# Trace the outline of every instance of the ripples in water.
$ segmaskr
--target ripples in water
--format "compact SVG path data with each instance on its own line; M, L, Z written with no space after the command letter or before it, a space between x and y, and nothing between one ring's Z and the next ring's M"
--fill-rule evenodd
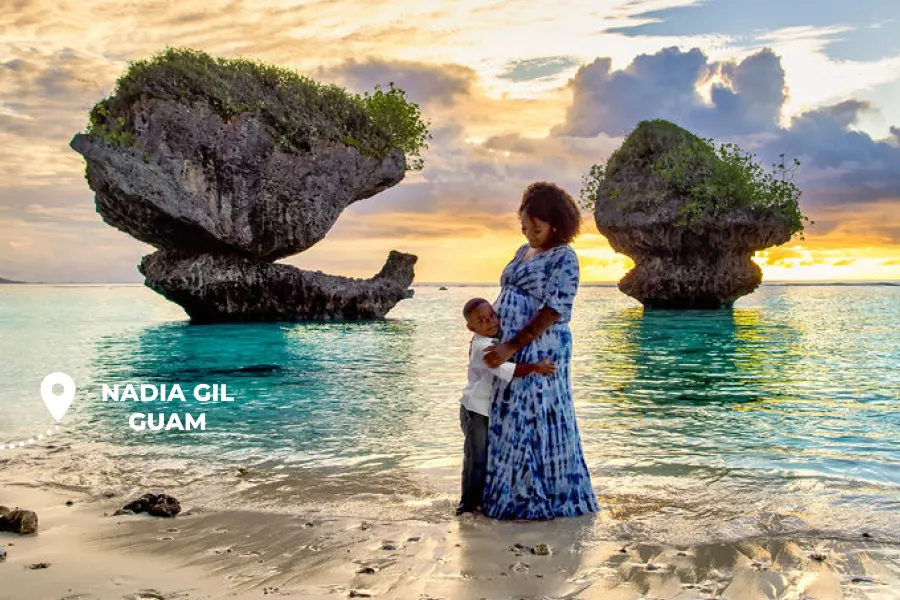
M497 288L419 288L414 298L400 303L386 322L362 323L188 326L178 311L142 287L75 288L4 292L0 300L0 330L4 338L0 432L7 435L47 426L32 389L22 384L57 369L73 375L81 388L76 408L64 423L73 451L91 458L57 464L57 476L90 486L176 481L189 492L224 503L288 508L313 498L350 498L363 490L412 498L450 498L456 493L461 444L455 403L464 384L468 334L457 314L470 296L494 297ZM863 527L887 535L900 530L900 337L892 324L900 320L900 290L894 287L770 286L740 301L734 311L644 311L611 287L583 287L572 324L575 343L573 382L582 439L598 495L608 509L609 534L673 539L727 537L798 530L853 533ZM187 393L198 383L226 383L234 404L100 403L100 383L181 383ZM126 426L131 411L204 410L209 430L202 432L135 433ZM237 487L226 483L238 464L256 473ZM25 453L14 461L38 460L36 453Z

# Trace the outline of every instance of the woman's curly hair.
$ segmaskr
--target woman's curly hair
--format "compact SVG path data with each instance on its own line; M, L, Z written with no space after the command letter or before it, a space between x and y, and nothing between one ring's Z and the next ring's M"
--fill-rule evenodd
M549 223L551 227L551 232L555 244L570 244L580 232L582 217L578 206L569 193L554 183L546 182L534 182L525 189L519 210L519 215L525 214L534 219L538 219Z

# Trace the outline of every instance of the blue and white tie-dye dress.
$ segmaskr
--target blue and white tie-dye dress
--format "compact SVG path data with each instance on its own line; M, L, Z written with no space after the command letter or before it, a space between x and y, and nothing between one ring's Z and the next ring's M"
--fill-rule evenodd
M537 363L546 357L557 364L557 370L553 376L534 375L513 379L509 384L495 378L488 442L488 466L483 506L486 516L501 519L548 519L560 516L574 516L597 511L598 507L584 458L573 406L570 372L572 340L569 324L573 302L579 285L579 266L575 252L567 245L557 246L523 262L528 245L523 245L504 270L501 279L502 290L494 306L500 318L502 343L511 340L545 305L559 313L559 319L537 339L515 354L512 360L517 363Z

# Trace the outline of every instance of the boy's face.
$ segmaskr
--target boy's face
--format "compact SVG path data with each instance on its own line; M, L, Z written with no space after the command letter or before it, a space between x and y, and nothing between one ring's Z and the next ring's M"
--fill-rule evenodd
M485 337L495 337L499 332L499 320L496 313L490 304L486 302L476 307L469 315L467 321L467 328L471 331Z

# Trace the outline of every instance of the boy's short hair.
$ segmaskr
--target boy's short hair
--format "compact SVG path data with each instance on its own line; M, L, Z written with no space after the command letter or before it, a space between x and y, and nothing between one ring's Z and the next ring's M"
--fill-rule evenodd
M471 299L467 301L463 308L462 312L464 319L468 320L469 317L473 311L483 304L489 303L486 299L478 297Z
M549 223L553 229L552 233L555 243L570 244L579 233L582 220L580 210L572 197L566 191L556 184L547 182L534 182L528 186L524 192L519 209L519 215L526 214L532 218L536 218Z

